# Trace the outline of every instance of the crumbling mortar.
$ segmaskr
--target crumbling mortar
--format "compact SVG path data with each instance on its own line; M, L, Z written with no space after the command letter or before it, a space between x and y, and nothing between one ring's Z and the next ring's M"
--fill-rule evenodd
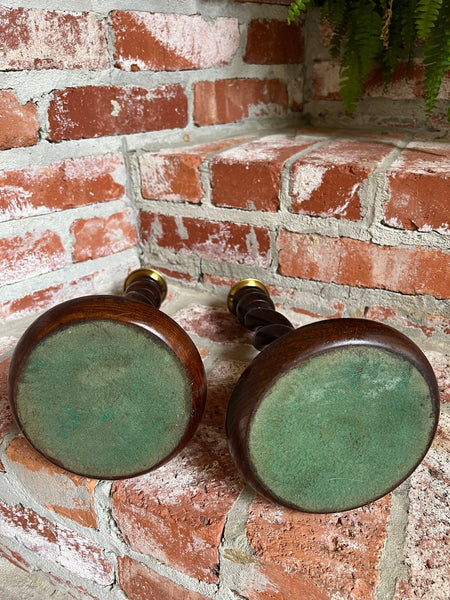
M409 490L411 486L409 478L392 493L392 503L387 528L386 539L380 562L380 575L378 584L376 590L374 600L394 600L397 582L408 578L408 571L404 559L404 552L406 541L409 512Z
M249 486L245 486L233 505L227 516L222 533L221 542L219 548L219 593L216 600L230 600L235 597L233 590L239 590L242 583L243 567L244 566L226 558L227 551L234 550L251 557L255 554L249 543L246 536L246 529L248 518L248 512L252 503L255 498L255 494Z

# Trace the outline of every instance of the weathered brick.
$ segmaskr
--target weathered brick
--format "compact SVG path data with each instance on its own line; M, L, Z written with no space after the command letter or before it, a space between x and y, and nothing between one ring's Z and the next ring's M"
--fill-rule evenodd
M113 11L111 16L115 40L115 52L116 66L124 70L135 71L145 70L166 71L207 68L230 63L239 46L240 40L238 19L232 18L218 18L209 23L200 15L184 15L127 11Z
M73 250L73 258L74 262L78 262L110 255L134 247L137 243L137 234L136 229L132 221L131 210L125 210L114 214L107 218L99 217L77 220L71 227L71 232L74 237Z
M340 66L338 61L322 61L313 63L312 76L312 97L316 100L342 100L339 92L340 86Z
M405 552L405 561L408 571L407 579L398 582L395 600L416 600L426 598L437 600L447 600L450 592L450 539L448 533L450 529L450 518L448 508L448 492L450 484L450 417L442 413L436 437L431 448L423 462L411 477L411 487L409 493L409 519L407 529Z
M449 209L450 187L450 151L448 143L415 143L408 145L386 173L386 188L390 198L385 205L385 219L387 224L393 227L405 229L425 231L435 230L441 233L450 233L450 213Z
M259 569L263 579L248 580L243 594L259 600L292 598L295 587L295 577L298 576L298 584L304 588L310 585L310 591L305 593L305 597L325 599L342 598L349 600L373 600L379 576L379 564L386 537L386 530L390 509L390 496L386 497L367 506L351 511L326 515L320 514L309 514L287 509L256 499L250 508L247 526L247 537L261 565ZM274 581L274 589L270 586L271 581L265 573L271 574L271 565L283 568L288 574L285 579L279 574ZM263 583L262 593L258 594L258 586Z
M103 557L102 548L86 538L68 529L41 516L31 509L23 507L21 504L9 505L0 500L0 534L8 538L13 538L29 550L52 562L60 565L83 578L92 580L102 585L110 585L114 580L114 570L112 565Z
M325 592L319 590L313 578L308 574L290 571L282 566L261 560L236 550L225 550L224 554L225 558L240 565L240 593L246 598L253 600L285 600L289 599L330 600L330 596Z
M184 127L187 122L187 99L182 86L175 84L149 89L132 86L127 87L109 86L87 86L55 91L48 111L49 127L49 136L52 141L61 141L67 139L77 139L122 134L126 134Z
M4 150L16 147L22 147L35 145L38 141L39 123L36 106L31 100L22 106L15 94L11 91L3 89L0 93L0 150Z
M97 516L95 512L93 494L97 481L72 474L54 465L39 454L31 446L22 436L17 436L8 446L6 455L12 469L38 503L46 508L55 512L84 526L93 528L97 528Z
M450 319L444 317L439 315L428 314L421 311L417 314L395 310L391 306L373 305L364 307L364 317L370 319L386 323L401 330L415 329L420 331L423 335L429 338L433 337L437 332L446 335L450 335Z
M194 84L194 120L197 125L211 125L238 121L250 117L263 117L273 115L280 116L286 113L288 102L286 84L278 79L225 79L214 81L201 81Z
M30 564L18 553L8 548L4 545L0 543L0 556L5 558L14 565L18 567L26 572L31 572L32 568Z
M58 234L49 230L45 230L13 237L0 239L0 284L16 282L61 268L66 265L66 254L61 240Z
M302 136L272 135L230 149L215 156L211 162L211 173L212 201L214 205L254 210L278 211L280 203L280 196L281 174L285 161L296 153L304 150L321 139L317 136Z
M373 142L354 139L347 139L330 142L311 152L294 163L292 169L291 195L292 199L291 211L316 216L343 218L358 221L361 217L361 204L359 196L359 191L369 175L377 166L392 150L395 146L388 141Z
M298 112L302 111L304 106L304 95L303 91L304 87L304 79L301 77L297 77L290 79L288 85L289 107L291 111Z
M304 49L303 26L298 22L290 25L286 21L279 21L272 19L259 19L250 21L248 26L247 37L247 43L244 58L244 62L252 64L299 64L303 62L304 56Z
M143 243L158 248L166 248L176 252L199 255L204 258L254 266L268 267L270 263L270 234L267 228L228 222L214 222L188 217L176 217L151 213L142 210L140 216L141 238Z
M76 279L70 279L60 284L37 290L17 298L0 303L0 322L28 317L67 300L77 297L101 293L108 293L114 290L120 289L124 279L128 272L140 266L137 258L118 261L113 271L110 270L97 271Z
M84 600L101 600L98 596L93 594L89 592L81 585L77 585L72 582L57 576L53 573L46 573L46 576L52 584L59 589L64 591L68 593L70 597L72 597L78 600L81 598Z
M11 428L14 423L14 419L12 415L8 398L7 386L7 382L10 358L0 362L0 444L3 440L5 435Z
M430 294L440 298L450 298L450 281L441 275L449 270L450 255L442 251L421 247L405 247L383 246L348 238L334 238L313 234L307 235L289 232L284 230L280 234L278 241L279 257L279 272L284 275L359 287L387 289L407 294Z
M118 199L125 194L124 182L125 178L123 160L120 156L106 155L64 160L45 167L39 167L35 166L20 170L0 172L0 220L17 219L90 204Z
M242 343L251 343L251 335L228 310L217 307L213 307L201 305L194 305L182 309L173 315L174 320L187 332L214 342L223 343L229 342Z
M384 98L393 100L404 99L414 99L422 95L421 89L424 71L421 65L412 61L408 67L404 62L398 66L393 74L390 84L386 87L380 70L374 69L367 79L363 91L363 97ZM313 66L313 99L340 100L340 63L336 60L316 62Z
M145 153L140 157L139 162L141 178L142 192L144 198L178 202L200 203L204 195L201 179L200 166L209 155L240 141L236 139L230 139L182 148L169 149L158 152Z
M118 557L119 577L120 586L130 600L208 600L205 596L189 590L158 574L139 562L125 556L124 558Z
M224 428L226 410L230 393L244 365L231 361L223 361L211 372L205 413L196 435L184 450L169 462L153 472L140 477L117 482L113 485L113 511L114 517L126 541L134 551L150 555L162 562L195 578L211 583L218 582L218 551L227 515L242 489L242 485L227 450Z
M450 403L450 354L445 354L434 351L427 351L425 354L431 365L435 374L440 394L440 399L442 403Z
M0 13L0 38L3 47L0 53L0 70L52 69L108 69L108 52L106 40L106 24L98 19L94 13L73 13L21 8L1 8Z

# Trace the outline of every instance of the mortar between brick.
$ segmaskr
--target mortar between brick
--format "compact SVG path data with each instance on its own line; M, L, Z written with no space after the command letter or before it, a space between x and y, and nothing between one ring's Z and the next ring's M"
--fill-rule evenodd
M376 591L374 600L393 600L395 594L397 581L407 578L407 569L404 563L404 550L406 539L406 530L408 522L409 500L408 494L410 485L410 481L408 480L395 490L392 495L392 502L387 531L387 536L380 563L380 578Z

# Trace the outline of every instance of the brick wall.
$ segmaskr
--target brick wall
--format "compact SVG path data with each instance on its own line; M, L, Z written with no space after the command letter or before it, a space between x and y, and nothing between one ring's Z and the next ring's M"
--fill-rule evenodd
M426 121L419 96L420 64L406 81L401 74L384 96L375 72L355 116L344 115L338 96L338 71L327 50L328 31L313 14L305 23L286 26L286 2L168 0L81 2L70 12L50 0L42 0L27 8L14 1L0 8L0 354L0 553L26 570L39 569L76 598L164 598L265 600L298 597L341 600L413 600L424 597L447 600L449 552L444 530L448 523L448 440L449 228L450 155L445 121L450 79L445 79L434 116ZM439 377L445 412L435 447L417 474L395 494L359 511L325 517L297 514L266 503L249 491L238 478L225 448L223 419L231 388L251 355L248 338L224 309L227 290L235 280L251 276L265 281L278 305L298 324L332 316L364 316L398 326L426 350ZM204 357L210 386L207 413L198 434L184 453L153 474L113 485L75 477L50 465L28 447L13 424L5 391L8 358L23 328L36 314L70 297L119 290L127 272L144 263L162 269L174 290L165 308L192 334Z

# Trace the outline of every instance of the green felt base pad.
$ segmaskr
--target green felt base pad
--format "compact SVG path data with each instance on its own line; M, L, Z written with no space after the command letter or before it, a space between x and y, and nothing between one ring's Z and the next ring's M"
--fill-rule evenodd
M173 351L154 335L136 327L106 320L97 320L73 325L44 337L32 351L22 373L17 390L16 408L19 420L28 438L37 449L69 470L93 477L108 478L122 477L146 471L162 460L175 448L182 437L190 419L191 397L189 382L183 366Z
M421 374L409 361L382 349L358 346L329 351L310 360L281 376L264 396L253 418L249 435L250 458L259 478L274 495L302 510L314 512L336 512L365 504L385 494L406 477L423 455L427 447L435 425L429 388Z

